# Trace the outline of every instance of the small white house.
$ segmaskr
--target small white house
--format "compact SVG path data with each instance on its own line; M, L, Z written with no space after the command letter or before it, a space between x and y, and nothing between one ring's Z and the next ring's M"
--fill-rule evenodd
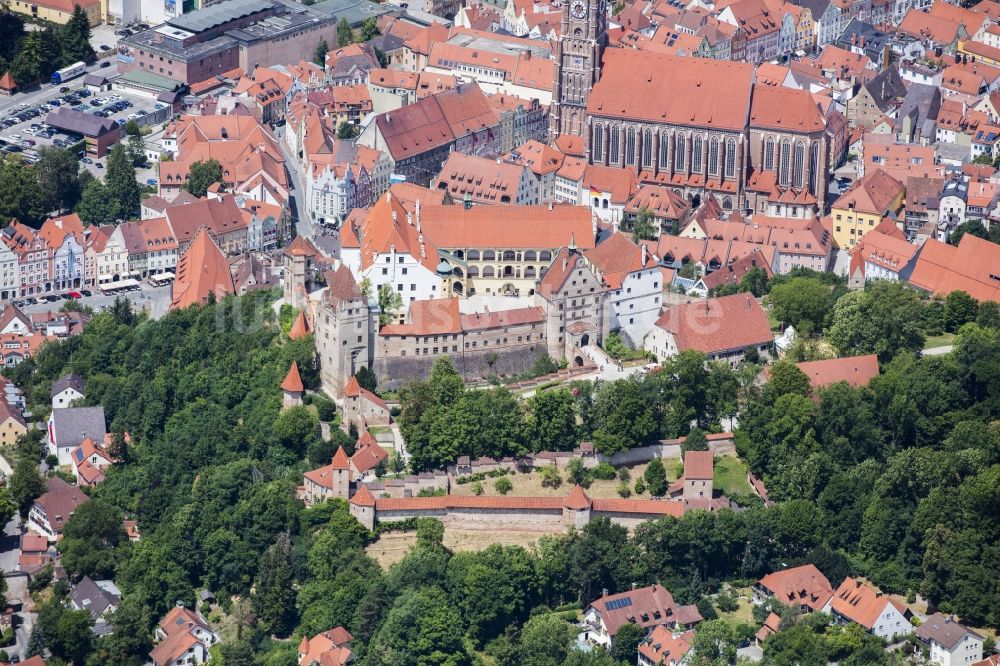
M916 631L916 636L928 646L931 663L941 666L966 666L980 661L983 657L983 637L957 622L950 616L939 612L928 617Z
M854 622L865 628L868 633L889 642L913 632L913 627L908 618L913 615L905 605L859 581L849 577L843 581L823 611L831 614L836 622L844 624Z
M58 379L54 382L51 390L52 406L53 409L70 407L75 402L85 397L85 386L84 379L77 375L71 373Z

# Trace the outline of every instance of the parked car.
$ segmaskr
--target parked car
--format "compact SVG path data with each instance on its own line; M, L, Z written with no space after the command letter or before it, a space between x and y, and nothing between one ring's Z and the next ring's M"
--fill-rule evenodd
M80 89L76 94L80 96L85 98L91 96L92 93L88 90L84 89Z
M111 47L107 45L102 44L101 46L100 44L100 50L103 51L107 51L111 50Z
M79 299L83 297L81 293L76 291L70 291L72 292L68 292L67 296L74 299Z
M88 164L88 165L93 163L92 159L88 157L82 157L80 161L84 164Z
M92 294L91 290L83 289L79 292L85 297L90 297Z
M95 167L99 169L103 169L103 164L100 162L96 162L95 165Z
M110 66L110 61L106 61L103 61L100 65L101 68L105 68Z
M70 91L70 89L68 86L64 86L60 88L59 87L59 92L62 93L66 93Z
M152 178L148 179L147 178L146 184L150 186L154 186L154 187L158 185L158 183L157 179Z

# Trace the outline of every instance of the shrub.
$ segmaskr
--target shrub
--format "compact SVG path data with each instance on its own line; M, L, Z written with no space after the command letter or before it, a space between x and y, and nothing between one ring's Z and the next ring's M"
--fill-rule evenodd
M610 464L606 462L600 462L591 472L593 478L603 480L611 480L615 478L616 474L615 468Z
M336 406L334 402L324 395L316 394L312 394L312 403L316 408L318 417L320 421L328 422L333 421L336 416Z
M627 482L631 479L630 473L628 469L623 467L618 470L617 475L619 480Z
M646 490L646 485L644 479L640 477L636 479L634 486L634 490L637 495L642 495Z
M484 490L481 482L478 481L473 484L472 489L473 494L477 496L481 496L484 492Z
M585 488L589 487L591 482L591 475L585 467L582 458L572 458L567 466L568 477L571 482L575 484L580 485Z
M627 480L623 480L619 482L617 488L617 492L620 497L625 498L630 497L632 493Z
M654 458L647 466L644 475L645 483L651 494L657 497L663 496L667 490L666 471L660 458Z
M513 488L511 481L505 477L501 477L496 480L494 484L494 488L499 494L504 495L508 494Z
M727 591L725 591L718 594L716 598L716 604L719 610L723 612L732 612L738 610L738 602L734 595Z
M543 487L558 488L562 483L562 479L555 464L542 468L541 475L542 478L541 483Z

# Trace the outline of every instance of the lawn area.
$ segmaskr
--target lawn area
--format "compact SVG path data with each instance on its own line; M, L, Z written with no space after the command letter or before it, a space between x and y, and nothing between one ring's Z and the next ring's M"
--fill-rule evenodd
M506 545L518 545L530 550L534 547L542 533L531 531L502 531L470 530L447 528L444 534L444 545L455 552L480 551L495 543ZM383 568L387 568L393 564L400 561L416 541L416 532L387 532L366 548L367 554L375 559Z
M943 346L952 345L955 338L954 334L946 332L936 336L928 336L925 340L924 349L930 349Z
M719 456L715 458L714 476L713 481L715 490L719 491L726 495L749 495L753 492L747 480L747 468L745 463L739 458L735 456Z
M752 612L751 593L751 588L740 588L733 591L739 595L738 600L739 607L735 611L724 613L719 610L719 617L732 627L735 627L740 624L755 624Z
M540 471L533 471L526 474L518 473L506 475L513 487L509 495L514 496L565 497L573 488L566 473L561 474L563 483L556 488L542 486L542 476ZM618 498L617 489L619 482L617 478L610 480L594 480L586 492L591 498ZM678 460L664 459L668 483L674 483L682 470ZM488 478L481 481L484 496L498 496L495 486L496 478ZM630 487L634 485L635 480L643 474L647 465L644 463L627 467L630 474ZM455 495L472 495L474 483L452 485L451 493ZM647 493L637 497L650 499Z

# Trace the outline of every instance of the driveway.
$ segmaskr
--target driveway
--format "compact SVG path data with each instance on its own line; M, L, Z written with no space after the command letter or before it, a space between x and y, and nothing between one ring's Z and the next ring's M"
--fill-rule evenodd
M6 525L0 538L0 569L5 574L13 573L17 571L17 564L20 553L19 549L20 531L20 520L19 515L15 513L15 515Z

